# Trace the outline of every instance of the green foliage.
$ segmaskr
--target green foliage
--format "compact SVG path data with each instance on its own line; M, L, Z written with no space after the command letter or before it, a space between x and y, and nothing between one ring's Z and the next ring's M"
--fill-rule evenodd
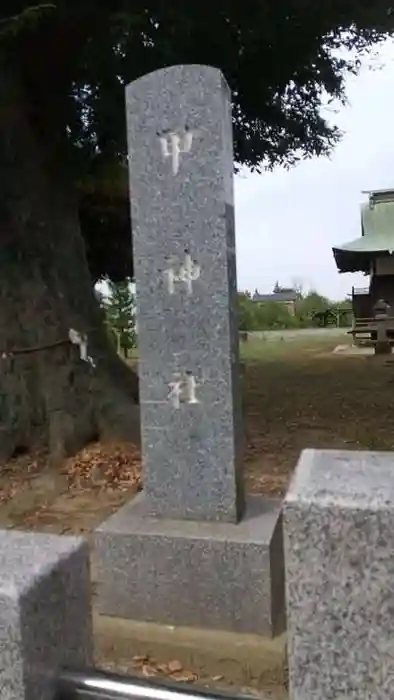
M281 328L292 328L297 327L298 323L297 319L289 313L286 307L276 302L258 302L254 301L245 293L238 294L238 312L239 330L243 331L258 330Z
M20 32L24 30L34 30L42 18L42 14L46 11L56 9L56 5L52 3L43 3L35 6L27 6L16 15L2 17L0 21L0 36L6 34L15 36Z
M143 74L172 64L201 63L220 67L228 81L233 95L234 148L236 162L257 169L281 164L289 166L301 158L329 153L340 136L338 129L321 116L321 104L333 99L344 100L344 80L349 71L356 72L360 55L370 50L394 29L391 2L382 0L372 3L366 0L332 0L323 4L311 0L277 3L250 0L246 3L230 3L226 1L185 3L178 0L145 2L126 0L59 0L55 3L32 4L27 0L2 0L0 8L0 71L7 70L21 82L29 115L53 167L69 173L78 185L81 196L81 221L90 266L95 280L107 274L119 280L132 275L132 256L129 233L125 160L126 149L124 103L124 85ZM107 168L119 171L109 188L100 188ZM345 56L341 48L350 50Z
M104 312L106 325L110 335L116 344L118 351L122 350L126 357L128 351L136 346L135 315L135 302L130 280L128 279L118 283L115 283L110 280L107 281L109 290L108 296L102 295L101 306Z
M238 308L239 330L243 331L305 328L326 325L350 326L352 313L349 301L333 302L313 291L303 296L300 294L295 306L295 315L291 314L286 305L276 302L261 302L253 301L248 293L243 292L238 295Z
M289 313L288 309L282 304L274 302L255 302L257 307L256 314L257 322L260 330L267 328L268 329L294 328L298 326L297 319Z
M297 316L301 326L305 327L312 326L319 326L319 321L314 315L320 312L325 312L332 304L330 300L314 291L310 291L307 295L300 299L297 305Z
M250 295L247 291L246 293L239 293L237 298L238 312L238 323L240 331L245 331L255 329L256 325L256 305L251 300Z

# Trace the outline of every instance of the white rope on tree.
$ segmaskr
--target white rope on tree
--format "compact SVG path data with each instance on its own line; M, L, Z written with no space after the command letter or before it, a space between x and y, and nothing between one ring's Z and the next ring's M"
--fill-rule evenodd
M80 352L80 356L81 360L89 363L93 367L97 367L92 357L88 353L88 339L87 334L81 334L74 329L70 328L69 331L69 339L71 343L79 346Z

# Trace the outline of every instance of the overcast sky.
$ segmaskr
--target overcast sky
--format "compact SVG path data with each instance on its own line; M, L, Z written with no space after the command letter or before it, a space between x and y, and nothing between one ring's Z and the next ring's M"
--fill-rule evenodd
M350 105L332 117L337 125L346 133L331 158L316 158L302 163L288 171L279 168L270 173L259 175L246 172L235 177L238 284L239 289L258 290L262 292L270 292L277 279L281 285L290 285L294 278L302 279L305 287L314 289L334 299L344 298L354 284L366 285L365 277L338 273L332 255L332 246L350 241L360 235L360 203L365 199L362 190L394 187L394 43L388 42L383 46L378 59L372 62L381 69L372 71L366 66L357 78L349 77L347 93Z

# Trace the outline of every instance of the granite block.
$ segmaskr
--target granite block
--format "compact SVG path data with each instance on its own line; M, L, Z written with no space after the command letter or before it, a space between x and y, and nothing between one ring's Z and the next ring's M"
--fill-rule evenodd
M78 667L92 665L92 640L89 559L88 545L80 538L0 530L0 700L52 700L54 689L54 676L61 667L69 666Z
M284 531L291 700L361 700L390 700L394 692L394 526L394 453L360 452L328 450L304 450L284 502Z
M146 502L151 514L167 518L237 522L244 507L243 485L240 471L242 461L241 402L239 385L233 180L233 154L230 92L221 72L213 67L181 64L146 75L129 85L126 91L129 161L137 310L139 334L141 426Z
M285 627L284 612L284 585L282 535L280 516L280 503L255 496L248 497L245 517L238 524L206 522L180 521L150 517L145 495L141 494L111 517L95 531L94 577L97 582L97 600L98 612L105 615L149 622L271 636L281 633Z

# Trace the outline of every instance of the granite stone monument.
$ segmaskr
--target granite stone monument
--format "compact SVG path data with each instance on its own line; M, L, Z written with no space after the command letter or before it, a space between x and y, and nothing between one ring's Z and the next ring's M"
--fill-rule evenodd
M210 67L177 66L144 77L129 86L126 93L133 223L133 237L139 330L141 424L144 453L144 483L146 502L151 514L174 518L236 522L242 514L244 506L240 468L241 415L238 367L238 331L235 318L236 276L232 173L233 163L229 90L220 72Z
M89 571L89 552L87 543L80 538L58 536L46 534L0 531L0 700L52 700L54 691L54 679L59 669L66 666L81 668L92 664L91 589Z
M236 308L236 288L231 101L230 91L220 71L209 66L179 65L146 75L128 86L126 94L133 237L139 336L141 421L144 479L144 492L108 520L96 531L96 559L99 609L106 614L173 624L208 626L230 630L271 634L282 626L283 588L279 505L256 497L245 499L243 490L241 401Z
M388 700L393 697L394 681L394 592L393 588L394 572L394 454L327 450L305 450L302 454L284 504L284 523L290 682L291 700L358 700L363 697L372 700Z

